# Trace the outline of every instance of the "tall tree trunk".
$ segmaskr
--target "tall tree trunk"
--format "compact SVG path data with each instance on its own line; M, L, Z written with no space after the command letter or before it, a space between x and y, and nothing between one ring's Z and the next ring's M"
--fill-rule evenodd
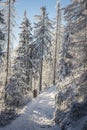
M7 54L6 61L7 59L6 68L6 76L5 87L7 85L9 76L9 63L10 49L10 22L11 8L11 0L9 0L9 4L8 17L8 35L7 48Z
M32 68L30 71L30 88L32 91L32 77L33 79L32 72Z
M26 82L29 86L30 77L29 72L29 62L28 55L29 51L29 47L28 43L29 45L28 41L26 46L27 48L27 55L26 62L26 66L27 70L26 73L27 79L26 77Z
M59 21L61 21L60 10L60 3L58 3L58 5L57 9L58 7L57 12L57 19L56 24L57 22L56 26L56 30L55 41L55 48L54 52L55 50L54 59L54 70L53 81L53 85L57 84L56 83L57 73L56 74L57 70L57 62L58 64L57 58L58 54L57 56L58 52L59 47L58 49L59 46L57 45L61 43L58 42L60 42L59 38L60 40L60 33L59 35L60 31L60 26L61 22Z
M43 72L43 57L44 45L42 43L42 50L41 48L42 54L41 62L40 67L40 82L39 87L39 91L42 91L42 84Z
M41 8L42 12L43 24L43 34L42 41L41 52L42 54L41 55L42 57L41 58L40 71L40 78L39 91L42 91L42 84L43 72L43 60L44 48L44 25L45 13L45 8Z
M26 56L27 54L26 61L26 70L27 68L26 75L26 82L28 86L29 84L30 79L29 70L29 54L28 56L29 52L29 47L28 34L26 32L25 36L26 34L26 40L25 38L26 44ZM27 21L26 11L25 9L24 15ZM26 23L26 29L28 33L28 27Z

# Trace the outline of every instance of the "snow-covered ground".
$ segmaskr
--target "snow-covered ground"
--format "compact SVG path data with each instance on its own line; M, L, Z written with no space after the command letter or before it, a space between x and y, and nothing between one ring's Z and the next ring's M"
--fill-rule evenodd
M20 117L16 118L16 120L15 120L9 125L2 128L0 128L0 130L60 130L56 124L55 126L54 120L53 122L55 107L55 95L56 93L54 85L53 87L52 87L38 96L38 97L34 99L27 105L22 109L20 115L21 113Z

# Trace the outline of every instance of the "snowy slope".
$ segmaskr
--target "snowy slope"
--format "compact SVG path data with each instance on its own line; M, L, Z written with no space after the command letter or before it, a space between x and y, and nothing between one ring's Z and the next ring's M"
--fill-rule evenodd
M52 120L53 118L53 114L55 110L55 95L56 93L54 85L53 87L52 87L48 90L39 95L36 99L34 99L26 106L24 108L21 112L21 116L19 117L9 125L3 128L0 128L0 130L60 130L57 125L56 126Z

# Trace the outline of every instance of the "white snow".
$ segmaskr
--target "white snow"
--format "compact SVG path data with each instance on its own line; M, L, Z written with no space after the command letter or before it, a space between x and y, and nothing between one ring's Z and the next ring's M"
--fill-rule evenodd
M60 130L58 126L56 125L55 124L53 120L54 116L55 106L55 95L56 93L55 86L52 87L38 96L38 97L34 99L27 105L23 108L20 114L21 114L20 117L16 118L16 120L15 120L9 125L2 128L0 128L0 130Z

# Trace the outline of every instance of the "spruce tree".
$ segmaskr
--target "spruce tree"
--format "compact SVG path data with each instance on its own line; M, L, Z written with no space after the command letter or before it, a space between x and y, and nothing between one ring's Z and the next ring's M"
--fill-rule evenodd
M16 105L16 106L24 104L26 101L27 100L28 100L30 88L29 81L30 83L30 75L31 63L30 59L31 45L31 39L32 41L31 33L31 29L32 31L31 25L27 17L26 12L25 10L24 15L24 17L20 27L21 31L21 33L19 35L19 44L17 49L16 50L16 56L14 60L13 70L13 74L10 79L9 82L9 83L6 88L7 88L6 91L6 103L10 104L11 105Z
M20 44L20 46L18 50L19 52L20 57L22 53L23 58L22 56L23 60L23 64L26 69L26 75L27 79L26 77L26 82L29 86L29 74L30 62L29 64L30 58L29 60L30 56L30 46L32 38L31 31L32 30L31 25L26 15L26 10L24 13L24 18L22 24L21 22L21 27L19 28L23 31L19 34L20 38L20 42L19 40Z
M37 23L33 24L35 25L34 29L35 27L34 34L34 40L36 44L37 52L37 56L39 60L40 64L40 68L39 72L40 76L39 91L43 90L42 89L42 80L43 76L42 78L43 72L43 59L45 55L47 55L48 52L50 47L52 38L51 35L52 37L51 32L52 26L52 22L48 17L48 15L46 11L46 7L42 7L41 10L41 15L37 15L35 16L37 19Z
M87 22L86 14L87 10L86 6L86 2L82 0L83 1L78 1L78 2L74 0L65 10L64 13L65 11L65 18L66 22L64 38L65 39L64 42L62 52L62 57L63 57L61 61L61 68L60 72L62 75L62 77L70 76L70 74L72 78L72 74L74 75L75 73L75 76L77 72L77 74L81 73L81 70L84 70L86 68L87 60L86 56L87 52L86 48L87 36L86 37L87 33L87 25L86 20Z

